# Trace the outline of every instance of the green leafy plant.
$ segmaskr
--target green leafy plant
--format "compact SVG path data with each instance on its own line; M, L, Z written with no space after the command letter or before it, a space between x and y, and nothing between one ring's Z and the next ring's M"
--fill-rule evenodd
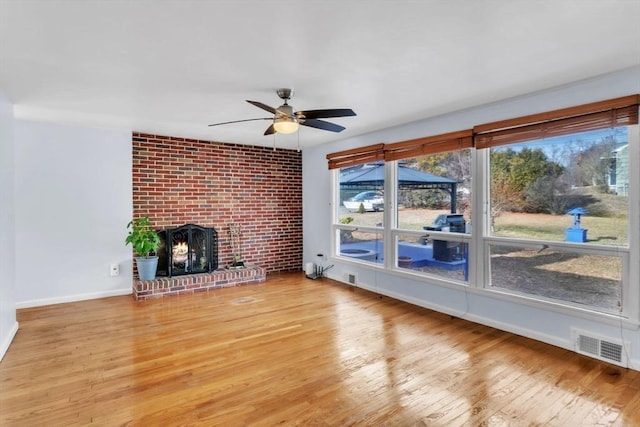
M141 257L148 257L151 252L156 252L160 243L160 239L157 233L153 229L150 221L148 217L143 217L139 218L135 218L127 224L129 232L125 240L125 244L131 244L135 252Z
M352 241L353 239L352 230L340 230L340 238L341 242L345 242ZM346 216L348 217L344 217L339 220L341 224L348 224L354 221L354 218L350 216Z
M342 224L348 224L354 221L354 218L349 216L339 219L341 220L338 221Z

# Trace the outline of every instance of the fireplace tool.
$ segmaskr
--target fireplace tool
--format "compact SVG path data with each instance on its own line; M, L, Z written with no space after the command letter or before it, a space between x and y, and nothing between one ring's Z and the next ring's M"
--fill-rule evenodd
M232 252L232 262L229 268L237 269L246 266L242 260L241 251L241 226L238 224L229 224L229 235Z

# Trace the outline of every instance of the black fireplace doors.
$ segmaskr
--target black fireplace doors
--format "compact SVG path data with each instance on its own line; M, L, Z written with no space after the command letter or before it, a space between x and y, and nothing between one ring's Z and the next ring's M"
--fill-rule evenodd
M218 238L216 230L192 224L186 224L176 228L162 230L158 232L161 241L158 251L158 264L157 275L170 277L175 276L210 272L218 269Z

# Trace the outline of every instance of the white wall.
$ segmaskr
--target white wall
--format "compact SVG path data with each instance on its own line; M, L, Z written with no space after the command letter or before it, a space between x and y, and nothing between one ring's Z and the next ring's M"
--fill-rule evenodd
M13 156L14 152L12 104L0 92L0 360L2 359L18 329L18 324L16 320L15 299L15 289L14 238L14 167Z
M124 245L126 226L132 215L132 151L131 132L15 120L15 233L16 301L19 308L130 293L132 284L131 248ZM110 263L120 264L120 277L110 277Z
M454 113L375 133L303 150L303 261L318 261L317 253L331 254L331 220L333 208L331 204L332 176L327 167L326 154L333 152L370 144L401 141L468 128L474 125L628 95L640 93L640 66L546 91ZM632 368L640 370L640 334L636 326L622 325L612 320L594 318L570 312L554 311L540 306L524 304L514 299L494 297L482 292L467 292L461 287L439 286L424 279L415 279L345 262L335 258L328 261L336 266L327 273L329 277L342 281L347 273L356 273L358 286L419 305L519 334L572 350L571 327L577 328L608 337L631 341ZM639 286L640 277L632 277L631 286Z

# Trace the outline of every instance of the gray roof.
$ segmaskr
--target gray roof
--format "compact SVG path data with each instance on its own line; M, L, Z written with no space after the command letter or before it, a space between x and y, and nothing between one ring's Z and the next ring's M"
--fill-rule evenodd
M342 169L340 177L340 184L341 188L371 188L382 187L384 183L384 163L371 163ZM400 165L398 167L398 179L400 188L429 189L440 189L453 190L457 185L457 181L455 180L421 171Z

